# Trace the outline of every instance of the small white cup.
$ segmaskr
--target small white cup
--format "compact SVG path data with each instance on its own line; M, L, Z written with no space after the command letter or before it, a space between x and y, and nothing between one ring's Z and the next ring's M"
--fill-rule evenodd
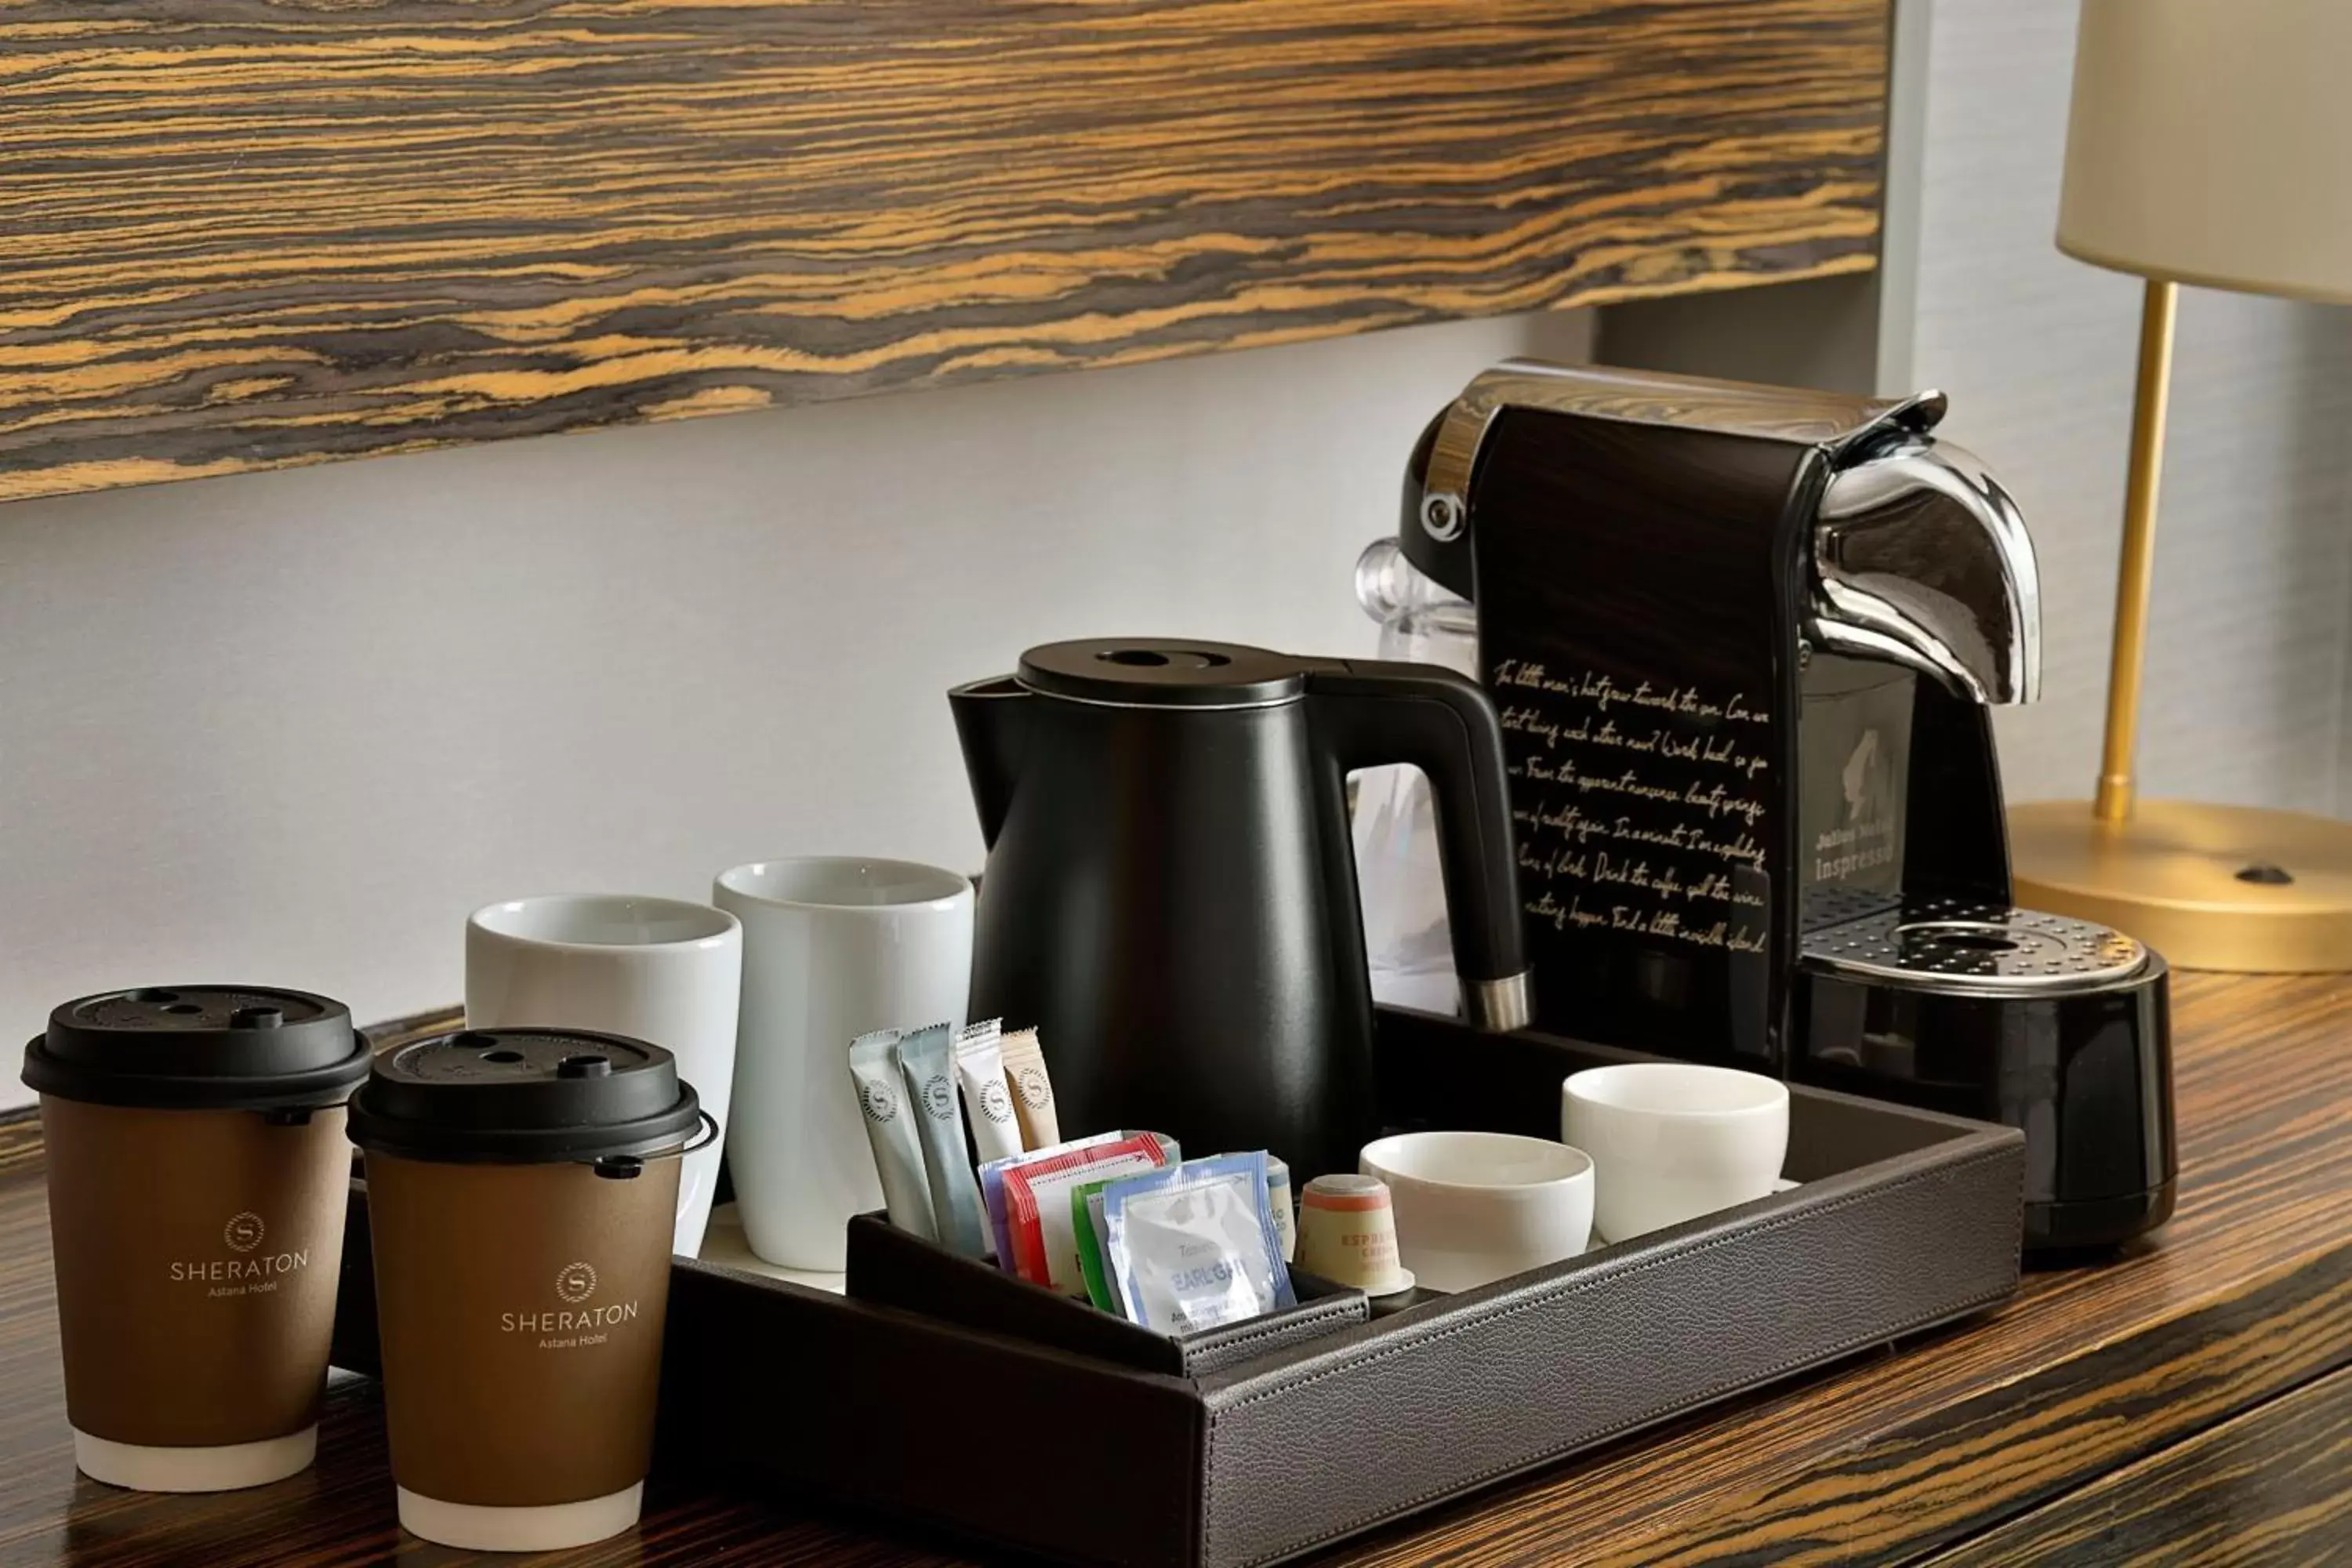
M744 930L742 1003L734 1116L726 1139L729 1164L746 1240L766 1262L795 1269L838 1272L845 1267L846 1222L854 1213L883 1207L883 1194L847 1064L854 1038L876 1029L964 1023L969 994L974 896L970 879L953 871L908 862L848 858L811 858L751 863L723 871L716 880L713 902L740 918Z
M1580 1150L1537 1138L1482 1131L1423 1131L1394 1135L1366 1145L1360 1156L1360 1172L1383 1181L1391 1191L1401 1258L1424 1288L1458 1292L1579 1255L1589 1241L1594 1208L1593 1161Z
M677 1057L677 1072L723 1131L729 1122L741 982L742 931L735 917L712 906L661 898L589 893L505 900L475 910L467 927L466 1010L469 1027L580 1027L628 1036L662 1047ZM684 1157L673 1251L691 1257L699 1251L717 1182L721 1150L716 1142Z
M1580 1071L1567 1078L1562 1088L1562 1137L1588 1152L1596 1166L1597 1229L1609 1242L1618 1242L1767 1195L1773 1191L1786 1153L1790 1094L1780 1080L1737 1069L1694 1063L1626 1063Z

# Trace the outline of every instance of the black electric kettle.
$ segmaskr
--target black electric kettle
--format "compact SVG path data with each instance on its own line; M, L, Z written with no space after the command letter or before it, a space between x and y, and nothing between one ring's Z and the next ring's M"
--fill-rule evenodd
M1377 1131L1370 995L1345 795L1348 771L1393 763L1416 765L1432 780L1457 970L1473 1023L1494 1031L1522 1026L1529 1012L1499 721L1483 689L1446 668L1416 664L1301 658L1248 647L1171 639L1106 638L1030 648L1014 673L950 692L989 855L975 931L971 1014L1039 1027L1066 1136L1125 1127L1166 1131L1193 1153L1266 1148L1291 1163L1295 1181L1356 1167L1359 1147Z

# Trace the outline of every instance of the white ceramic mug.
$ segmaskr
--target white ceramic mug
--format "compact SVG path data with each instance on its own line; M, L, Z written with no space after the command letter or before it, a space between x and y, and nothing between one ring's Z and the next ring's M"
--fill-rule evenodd
M1618 1242L1761 1197L1774 1191L1787 1149L1790 1097L1785 1083L1762 1075L1711 1065L1662 1062L1622 1064L1570 1075L1562 1089L1562 1137L1590 1152L1596 1167L1597 1228L1609 1242Z
M724 1131L730 1119L741 979L742 933L735 916L711 906L663 898L593 894L542 897L497 902L474 911L467 927L466 1010L469 1026L529 1026L583 1028L628 1036L665 1047L677 1058L678 1076L694 1088L703 1108ZM673 1251L694 1257L701 1245L718 1178L720 1152L716 1140L685 1157L679 1188Z
M970 983L974 893L970 879L955 872L908 862L842 857L756 862L727 870L715 882L714 901L743 922L745 954L733 1120L728 1129L728 1160L745 1239L761 1259L791 1268L831 1272L845 1267L845 1224L852 1214L882 1208L884 1198L847 1065L849 1046L857 1036L879 1028L964 1023Z
M1391 1190L1400 1260L1423 1288L1457 1292L1579 1255L1588 1244L1594 1210L1593 1162L1580 1150L1537 1138L1483 1131L1419 1131L1386 1137L1365 1146L1359 1158L1361 1173L1380 1179Z

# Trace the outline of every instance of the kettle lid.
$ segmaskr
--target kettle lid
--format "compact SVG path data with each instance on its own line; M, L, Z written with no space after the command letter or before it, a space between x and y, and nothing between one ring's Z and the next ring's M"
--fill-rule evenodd
M1061 642L1031 648L1021 656L1016 677L1021 685L1040 694L1079 701L1116 705L1207 709L1267 706L1296 700L1303 695L1309 664L1298 658L1253 647L1179 638L1108 637Z

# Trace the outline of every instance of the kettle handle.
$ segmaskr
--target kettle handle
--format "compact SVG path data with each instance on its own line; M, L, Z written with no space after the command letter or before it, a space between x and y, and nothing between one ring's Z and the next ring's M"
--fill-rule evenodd
M1489 696L1477 683L1441 666L1394 661L1336 660L1311 666L1306 689L1317 744L1341 772L1399 763L1416 766L1430 779L1435 801L1440 861L1455 956L1471 1022L1496 1032L1526 1026L1531 1014L1500 721Z

